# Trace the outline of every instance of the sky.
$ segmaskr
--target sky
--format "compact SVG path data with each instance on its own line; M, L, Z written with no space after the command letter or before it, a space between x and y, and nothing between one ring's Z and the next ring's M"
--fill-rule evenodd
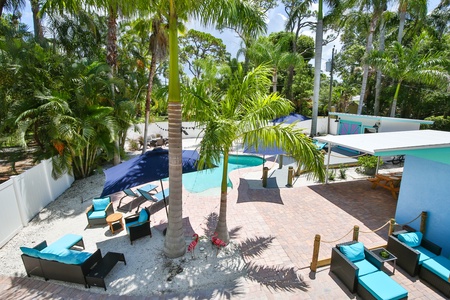
M241 39L237 35L236 33L230 30L225 30L221 33L213 28L206 28L198 24L198 22L192 21L186 24L187 29L194 29L207 32L217 37L222 39L227 48L227 50L233 58L236 57L237 52L240 48ZM287 14L284 10L284 6L281 5L268 12L266 21L268 30L267 31L267 35L273 32L284 31L285 22L287 18ZM326 45L322 49L322 71L326 70L325 65L327 61L331 60L333 46L337 53L341 48L341 44L338 37L335 41ZM33 29L32 16L31 9L29 5L29 1L26 1L26 7L22 16L22 22L28 25L31 32ZM439 0L428 0L428 11L431 11L439 4ZM299 33L312 37L315 41L315 32L309 29L305 29ZM397 3L394 3L391 10L396 10ZM317 4L313 4L312 10L317 10ZM314 64L313 59L310 64Z

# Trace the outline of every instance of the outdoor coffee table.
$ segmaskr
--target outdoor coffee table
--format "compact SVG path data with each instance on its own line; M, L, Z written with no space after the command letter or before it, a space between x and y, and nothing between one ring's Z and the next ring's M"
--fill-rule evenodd
M120 213L113 213L106 218L106 222L107 222L110 228L112 234L116 233L115 232L115 231L124 229L123 219L123 215Z
M384 248L377 248L370 251L373 253L384 262L393 261L393 272L392 272L394 275L396 268L396 263L397 257L395 256ZM386 257L381 256L380 252L384 251L390 255Z

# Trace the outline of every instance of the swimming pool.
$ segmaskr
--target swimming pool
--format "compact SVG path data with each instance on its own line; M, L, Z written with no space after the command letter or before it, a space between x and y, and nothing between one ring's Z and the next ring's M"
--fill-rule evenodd
M221 183L222 179L223 165L223 156L218 164L217 162L218 167L214 168L191 173L183 174L182 178L185 189L192 193L198 193L203 192L209 189L220 188ZM264 159L260 157L251 155L229 155L228 168L228 173L232 172L232 171L237 169L258 166L263 164ZM232 183L228 177L227 186L232 188Z

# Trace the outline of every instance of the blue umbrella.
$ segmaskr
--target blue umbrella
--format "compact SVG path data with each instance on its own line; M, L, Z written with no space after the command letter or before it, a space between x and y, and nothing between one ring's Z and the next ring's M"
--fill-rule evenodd
M280 117L273 120L271 121L274 123L280 123L291 124L298 121L303 121L311 119L300 114L292 113L288 114L290 115Z
M157 148L151 151L148 151L144 154L127 161L104 171L106 178L103 190L101 196L107 195L149 182L163 179L169 177L169 159L168 150L160 148ZM182 172L186 173L198 171L196 166L196 162L198 158L198 153L194 150L183 150L182 155Z

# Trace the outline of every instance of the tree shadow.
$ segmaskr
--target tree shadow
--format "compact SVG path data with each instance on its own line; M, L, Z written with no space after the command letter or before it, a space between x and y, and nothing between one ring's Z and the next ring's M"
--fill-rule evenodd
M218 214L214 212L209 214L206 218L206 224L204 229L203 227L204 232L207 237L209 237L213 236L218 222ZM242 228L240 225L229 230L229 235L230 239L234 239L238 237L239 233L239 232Z

